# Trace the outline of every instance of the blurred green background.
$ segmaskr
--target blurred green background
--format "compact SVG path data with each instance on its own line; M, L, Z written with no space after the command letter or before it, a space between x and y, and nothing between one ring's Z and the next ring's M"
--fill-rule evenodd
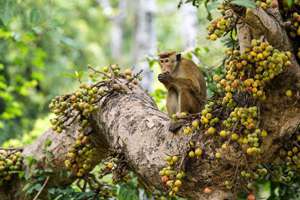
M41 0L0 0L0 7L0 139L0 143L5 146L27 144L49 127L49 116L48 103L55 96L72 90L78 84L74 74L75 70L81 75L87 71L87 65L101 67L113 63L117 63L122 67L133 66L136 70L144 69L147 82L142 85L153 93L163 110L164 88L155 80L159 69L155 61L155 56L159 51L172 50L190 52L196 49L202 68L209 68L220 64L222 59L222 47L220 43L206 41L206 13L203 7L197 9L190 5L177 9L177 2L172 0L143 1L93 0L74 0L70 1L56 0L45 1Z

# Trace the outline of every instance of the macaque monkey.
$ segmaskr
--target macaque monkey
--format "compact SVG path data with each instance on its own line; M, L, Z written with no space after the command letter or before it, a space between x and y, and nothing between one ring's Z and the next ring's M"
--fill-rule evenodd
M206 90L206 83L203 74L193 61L183 58L182 58L180 53L178 54L175 52L167 52L159 54L159 63L161 67L162 73L158 75L158 80L165 86L168 91L167 97L167 101L166 105L168 114L171 118L173 114L183 112L192 113L196 113L200 112L204 104L205 104L207 95ZM174 131L180 127L173 127L171 123L170 130Z

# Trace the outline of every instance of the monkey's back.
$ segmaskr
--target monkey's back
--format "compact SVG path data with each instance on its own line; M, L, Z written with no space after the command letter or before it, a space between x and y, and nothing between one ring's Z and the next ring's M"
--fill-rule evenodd
M182 67L179 73L179 74L183 74L184 77L187 77L192 81L196 88L198 88L201 98L205 103L205 101L207 97L207 88L205 79L203 73L200 69L193 61L183 58L182 59L181 63L183 67Z

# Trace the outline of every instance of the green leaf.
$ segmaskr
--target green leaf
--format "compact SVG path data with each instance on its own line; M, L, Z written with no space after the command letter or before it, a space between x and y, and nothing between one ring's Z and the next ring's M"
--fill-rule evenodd
M136 188L132 188L127 185L121 185L118 192L118 200L138 200L139 198L137 193Z
M28 183L24 186L23 191L24 191L28 194L32 194L32 193L40 190L42 186L40 183L34 183L36 184Z
M50 146L52 143L52 139L51 141L48 137L44 143L44 147L46 147L46 148Z
M9 22L14 15L15 11L16 0L1 0L0 3L0 18L4 25L8 25Z
M206 8L208 12L212 12L213 10L217 9L220 3L219 1L209 1L206 6Z
M233 4L244 7L249 8L256 8L256 5L254 1L250 0L235 0L231 1L231 4Z
M287 4L290 9L293 5L294 3L294 0L287 0Z
M33 156L28 156L26 157L25 158L26 163L27 162L30 167L34 164L38 162L37 161Z

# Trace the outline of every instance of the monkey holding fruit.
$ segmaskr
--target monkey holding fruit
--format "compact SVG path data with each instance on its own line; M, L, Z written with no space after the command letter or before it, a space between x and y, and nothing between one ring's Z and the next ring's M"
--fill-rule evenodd
M184 112L191 113L196 113L200 112L206 101L207 94L206 91L206 83L203 74L194 62L190 60L183 58L180 53L172 52L165 52L159 54L159 63L161 67L162 73L158 75L158 80L165 86L168 91L167 97L167 101L166 105L168 114L171 118L173 114ZM172 123L169 130L173 131L179 128L178 126L172 127Z

